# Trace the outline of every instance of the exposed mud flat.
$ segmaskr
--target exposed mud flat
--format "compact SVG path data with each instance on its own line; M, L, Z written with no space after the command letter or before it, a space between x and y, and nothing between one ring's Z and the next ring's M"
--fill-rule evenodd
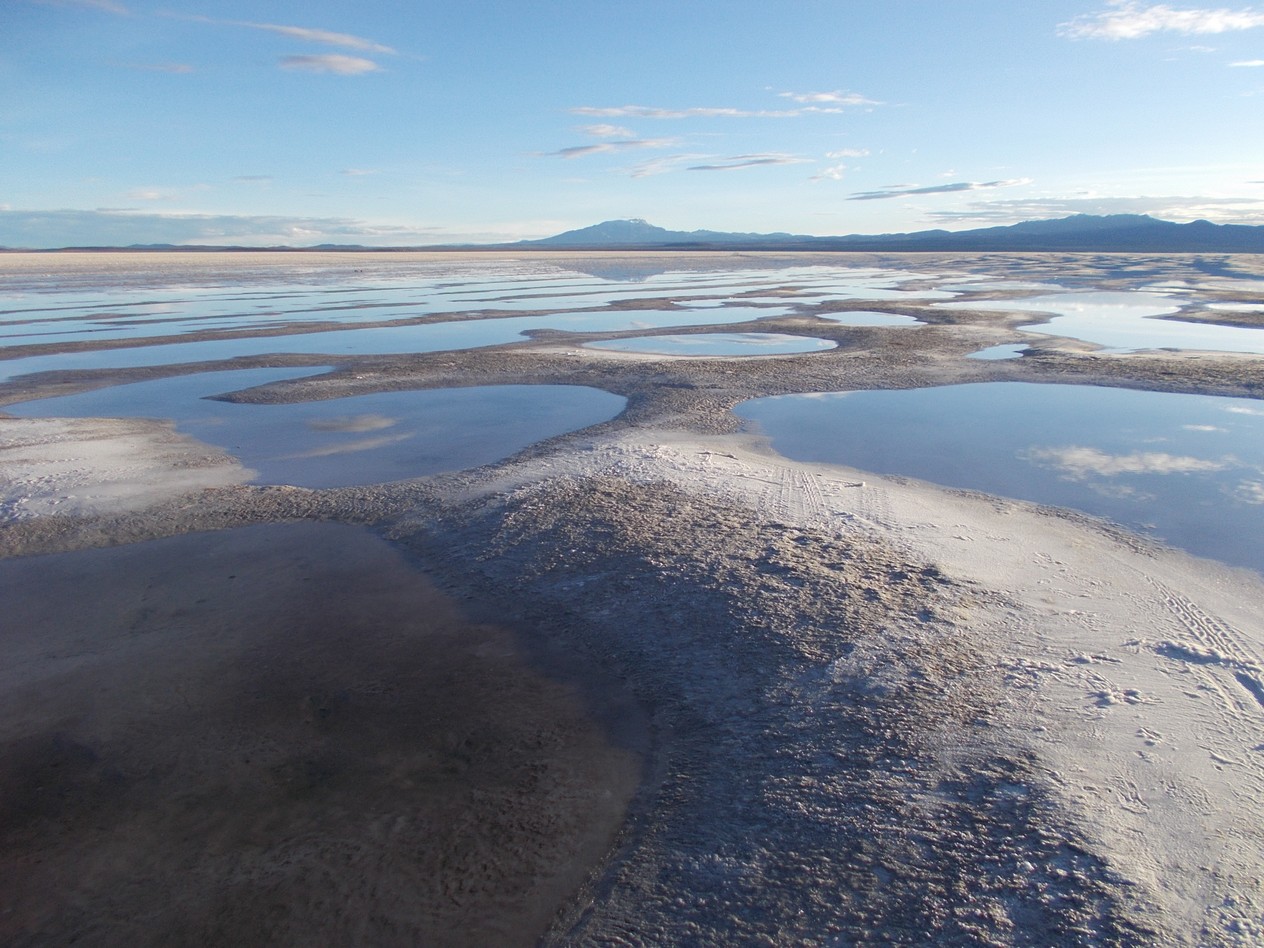
M1085 516L839 468L788 463L738 427L731 405L762 394L993 380L1068 381L1260 397L1264 359L1199 353L1095 354L1091 346L1021 336L1018 315L899 305L928 326L852 329L801 312L760 326L838 340L837 351L751 360L608 356L548 334L510 347L410 357L359 357L325 378L270 385L232 398L291 401L383 390L513 382L592 384L630 399L616 421L546 442L489 468L409 482L329 491L254 486L193 442L180 449L229 479L219 484L172 482L143 503L48 506L73 489L0 456L29 513L0 527L0 580L28 617L4 636L8 676L6 779L28 790L21 820L6 819L5 851L34 853L13 876L32 884L3 922L31 944L64 940L48 917L75 917L85 943L154 939L231 944L247 924L297 944L321 928L373 943L501 943L504 931L548 943L1257 944L1264 935L1261 723L1264 719L1264 580L1163 548ZM1023 255L899 260L899 266L1121 287L1165 279L1209 280L1259 276L1255 259ZM134 454L159 457L143 477L156 488L188 466L158 424L114 432ZM152 369L12 381L3 400L162 373ZM1021 341L1039 350L1011 363L964 359L981 346ZM234 597L214 544L248 565L254 594ZM417 565L461 604L463 615L430 604ZM48 596L32 576L54 588L89 577L100 596ZM64 617L87 601L104 631L94 636ZM128 680L155 703L79 686ZM182 645L200 613L214 631L195 654ZM406 563L361 528L290 521L367 524L410 557ZM79 888L33 882L74 865ZM625 267L704 265L646 254ZM269 598L267 589L320 589L312 599ZM188 798L162 792L184 763ZM290 549L291 567L274 570L268 544ZM19 440L26 420L0 420L0 434ZM268 764L257 770L234 757L247 745ZM303 620L319 649L292 648ZM108 483L114 452L88 466ZM265 747L242 720L267 723ZM146 613L136 595L164 596Z

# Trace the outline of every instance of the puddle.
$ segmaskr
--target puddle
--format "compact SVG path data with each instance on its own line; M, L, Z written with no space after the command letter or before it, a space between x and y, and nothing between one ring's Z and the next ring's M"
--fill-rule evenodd
M744 357L807 353L836 348L836 343L824 339L783 334L761 333L701 333L693 334L626 338L585 344L587 348L616 351L678 356L735 356Z
M1067 292L1018 300L940 303L933 304L941 308L1001 311L1035 312L1055 315L1051 320L1021 326L1022 331L1071 338L1099 345L1110 351L1121 352L1163 348L1233 352L1264 353L1264 330L1152 318L1177 313L1183 304L1167 295L1143 292Z
M1220 303L1211 303L1206 305L1207 309L1215 311L1258 313L1264 313L1264 303L1228 302L1222 302Z
M732 307L699 310L635 310L593 313L480 319L406 326L337 330L293 335L238 338L35 356L0 362L0 381L39 371L105 369L182 364L270 354L349 355L404 354L468 349L525 341L527 331L547 329L576 332L609 332L742 322L788 314L788 307Z
M256 472L255 482L318 488L380 483L470 468L503 459L539 441L606 421L622 412L626 399L595 388L561 385L511 385L383 393L296 404L242 404L210 400L210 396L311 374L313 370L289 368L213 372L117 386L101 390L7 406L5 410L19 417L147 417L173 420L179 430L230 453Z
M910 316L872 311L855 311L836 313L816 313L820 318L827 319L845 326L858 327L910 327L926 324L922 321Z
M1076 509L1108 518L1195 553L1264 572L1264 401L1078 386L1023 383L980 383L906 391L868 391L772 397L745 402L734 410L769 436L776 450L792 459L842 464L868 471L914 477L939 484Z

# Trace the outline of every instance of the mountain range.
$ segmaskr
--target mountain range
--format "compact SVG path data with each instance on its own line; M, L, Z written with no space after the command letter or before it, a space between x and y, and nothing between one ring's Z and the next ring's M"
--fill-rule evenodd
M814 236L785 233L738 233L706 230L672 231L638 219L611 220L545 238L500 244L373 247L355 244L326 244L304 247L290 246L190 245L150 244L121 247L82 246L61 248L70 251L142 250L147 251L308 251L567 250L670 250L691 251L724 250L892 252L997 252L1264 253L1264 226L1216 224L1203 220L1180 224L1147 216L1126 214L1099 216L1082 214L1058 219L1032 221L963 231L930 230L907 233L868 235Z
M955 232L941 230L875 235L815 236L780 233L735 233L701 230L688 232L667 230L640 219L613 220L546 238L502 246L524 249L667 249L690 250L723 249L888 252L943 251L1004 252L1008 251L1117 252L1264 252L1264 226L1217 224L1202 220L1181 224L1147 216L1122 214L1105 216L1081 215Z

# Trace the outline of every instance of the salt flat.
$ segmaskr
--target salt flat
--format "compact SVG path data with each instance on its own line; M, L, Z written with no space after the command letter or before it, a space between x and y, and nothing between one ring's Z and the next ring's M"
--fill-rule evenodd
M93 640L94 607L122 637L130 623L158 637L198 603L175 594L164 619L137 614L134 600L86 599L56 622L74 642L40 653L42 599L75 589L35 583L36 564L96 551L99 583L127 588L125 560L154 543L220 535L248 570L254 528L306 530L314 520L370 526L395 549L392 570L418 570L461 607L450 622L505 627L481 653L442 652L467 721L506 713L489 681L517 681L539 694L514 726L549 737L444 744L454 718L419 708L410 732L372 730L404 769L374 786L384 814L414 798L480 826L489 792L512 820L478 842L479 865L421 850L368 869L390 891L402 876L429 880L388 911L354 898L310 902L310 879L346 877L337 858L300 863L323 875L279 877L269 884L271 932L293 942L319 916L377 943L477 943L486 931L451 925L450 900L525 943L686 943L1255 944L1264 936L1260 802L1264 779L1264 631L1261 575L1190 556L1080 514L839 467L785 461L728 410L758 395L1006 380L1079 383L1261 397L1264 365L1256 355L1176 352L1100 353L1078 341L1025 337L1014 328L1031 314L857 299L798 304L758 328L835 340L832 351L749 359L599 353L578 346L602 334L545 335L507 348L351 357L326 376L287 381L230 396L247 401L296 401L461 384L591 384L629 399L620 418L543 442L495 465L420 479L327 490L249 484L230 458L148 421L84 429L84 422L0 418L5 499L27 513L0 526L0 581L31 618L6 629L3 647L35 700L5 713L6 780L35 794L20 826L9 815L5 837L39 848L76 831L68 812L154 828L155 813L115 805L135 788L120 751L161 720L131 708L114 731L100 725L120 703L94 674L94 653L116 654L116 639ZM742 255L743 267L899 267L909 291L970 277L1122 290L1172 281L1235 280L1203 291L1207 304L1259 282L1256 259L1047 255L878 257ZM277 712L279 740L337 753L340 767L306 770L304 807L347 809L356 757L321 730L321 694L304 683ZM79 937L96 944L118 938L111 893L161 864L144 847L112 861L106 832L91 851L67 850L65 872L90 859L94 874L75 892ZM248 919L258 908L259 878L216 874L202 855L217 826L184 824L209 897ZM290 806L252 795L259 826L251 866L282 865L288 845L347 847L315 830L266 832ZM157 366L17 379L0 388L4 402L164 374ZM207 587L239 624L241 656L254 655L280 620L254 599L226 603L221 576ZM9 941L34 944L66 905L44 888L5 921ZM138 281L173 261L89 264L65 257L73 281ZM637 255L620 266L702 273L736 265L721 253L707 258ZM463 757L468 779L425 782L416 746ZM925 326L846 326L816 316L850 309L916 316ZM382 260L383 268L526 267L504 259ZM968 360L973 350L1022 340L1030 350L1018 361ZM527 884L550 865L554 912L539 914ZM34 762L73 757L74 779L50 784ZM209 716L198 745L211 756L233 731ZM529 261L574 272L612 262L574 255ZM236 262L194 258L203 279L230 280ZM557 822L548 786L591 814ZM346 687L346 720L373 715L373 701ZM181 661L205 669L225 653L202 645ZM424 665L426 646L415 630L395 643ZM337 662L304 666L336 694ZM170 921L160 930L178 942L208 935ZM373 261L325 259L326 277ZM610 761L597 772L567 769L578 756ZM90 714L72 680L101 690ZM980 301L1038 291L986 287ZM194 899L192 892L152 888L153 899ZM268 363L325 366L314 353ZM132 889L126 912L142 911L145 892ZM242 279L277 264L250 260ZM204 769L192 768L188 786L207 786ZM32 442L65 458L29 456ZM234 678L214 700L232 701Z

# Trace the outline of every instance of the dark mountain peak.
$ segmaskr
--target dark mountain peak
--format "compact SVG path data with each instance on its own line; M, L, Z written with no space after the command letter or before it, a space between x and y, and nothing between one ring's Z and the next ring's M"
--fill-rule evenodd
M640 217L605 221L588 227L569 231L533 243L556 245L614 245L670 242L675 235L666 229L650 224Z

